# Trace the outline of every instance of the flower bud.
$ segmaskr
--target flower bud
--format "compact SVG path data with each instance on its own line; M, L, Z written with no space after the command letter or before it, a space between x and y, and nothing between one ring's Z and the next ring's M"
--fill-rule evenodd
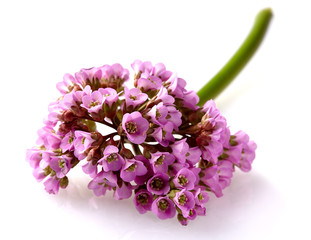
M66 176L62 178L61 178L59 183L61 188L63 188L63 189L67 187L69 183L68 177Z

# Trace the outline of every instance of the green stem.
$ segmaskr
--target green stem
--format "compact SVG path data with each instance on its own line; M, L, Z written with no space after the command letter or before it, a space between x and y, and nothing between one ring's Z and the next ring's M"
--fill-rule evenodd
M261 43L265 35L272 17L272 10L269 8L260 11L256 17L254 25L249 34L243 43L237 51L221 70L205 85L200 89L197 93L200 99L198 105L202 106L207 100L216 98L232 81L239 73L245 66L249 61Z

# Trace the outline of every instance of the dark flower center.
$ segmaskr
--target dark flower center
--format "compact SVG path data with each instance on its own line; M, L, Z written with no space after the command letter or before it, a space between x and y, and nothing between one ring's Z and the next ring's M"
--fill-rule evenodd
M161 115L158 109L156 111L156 118L160 118L161 116Z
M183 186L185 186L188 182L187 178L183 175L182 174L178 176L178 183Z
M203 200L203 197L201 193L199 193L198 196L198 198L200 201Z
M179 196L178 200L179 204L183 206L187 201L187 198L185 194L183 193Z
M113 162L111 161L116 161L118 158L117 154L115 153L110 154L106 159L108 162L109 163Z
M135 122L128 122L124 124L126 125L125 126L126 130L129 134L133 134L137 132L137 126Z
M142 205L146 205L148 202L148 194L146 193L142 193L138 195L137 195L136 199L138 203L140 203Z
M165 130L162 130L162 139L164 139L167 133Z
M99 101L94 101L96 102L92 101L91 102L89 105L89 107L94 107L98 105L99 105Z
M162 188L164 184L163 180L161 178L157 177L153 179L152 180L150 183L150 187L155 190L157 191L161 189L162 189Z
M64 159L60 159L59 162L59 166L60 168L64 168L65 166L65 160Z
M131 172L135 170L137 167L138 166L134 163L126 169L127 172Z
M192 216L194 213L192 209L189 211L189 216Z
M137 97L132 95L130 95L130 99L135 100L137 100Z
M157 205L160 210L164 212L165 211L168 209L169 205L168 201L166 199L162 199L158 201Z
M162 165L165 158L165 155L161 155L156 161L156 165Z

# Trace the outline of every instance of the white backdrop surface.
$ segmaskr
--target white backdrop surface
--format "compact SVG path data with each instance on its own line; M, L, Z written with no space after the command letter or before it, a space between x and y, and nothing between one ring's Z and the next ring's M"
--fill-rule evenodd
M310 154L310 93L311 25L310 4L306 1L268 1L161 1L31 1L1 1L0 5L1 121L1 148L0 201L0 239L204 239L311 239L310 216L311 212L310 179L311 159ZM256 13L264 7L271 7L275 15L264 42L255 56L235 81L215 101L227 119L232 131L245 130L258 145L257 154L251 173L236 172L230 187L225 190L223 198L212 197L207 206L207 216L198 218L186 227L181 226L176 219L161 221L151 213L140 215L130 200L115 201L111 194L98 198L87 188L89 178L78 168L69 175L70 186L55 196L48 195L32 176L30 167L25 160L25 150L35 145L37 128L42 127L42 120L47 113L47 105L59 96L55 86L61 80L64 73L73 73L83 68L118 62L128 68L135 59L149 60L154 63L161 62L188 82L187 88L197 90L221 68L242 42L250 30Z

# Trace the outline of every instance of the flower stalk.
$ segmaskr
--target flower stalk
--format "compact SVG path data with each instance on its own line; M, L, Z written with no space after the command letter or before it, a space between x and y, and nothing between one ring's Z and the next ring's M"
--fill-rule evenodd
M260 45L266 33L273 15L271 9L267 8L260 11L257 15L253 26L249 34L245 40L237 51L219 72L206 84L200 89L197 93L200 99L198 105L201 106L207 101L211 99L215 99L233 80L237 76L250 60Z

